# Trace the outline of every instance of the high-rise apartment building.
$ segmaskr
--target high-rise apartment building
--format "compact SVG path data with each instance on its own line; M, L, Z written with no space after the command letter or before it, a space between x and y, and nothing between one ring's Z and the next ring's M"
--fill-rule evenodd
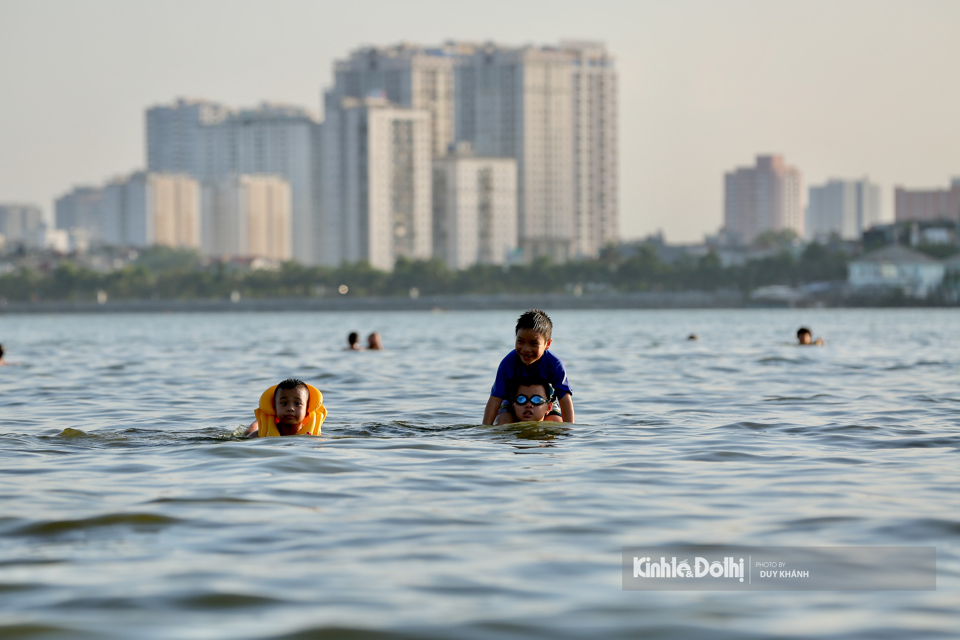
M757 156L755 167L741 167L725 175L725 199L724 212L725 230L728 237L737 242L748 244L765 231L793 230L802 238L804 229L801 207L801 173L795 168L787 166L780 155Z
M334 64L335 85L325 93L324 142L337 139L338 116L343 98L379 98L393 104L429 112L433 157L445 157L454 142L469 142L479 157L514 158L518 167L517 205L518 217L518 243L527 259L547 254L559 263L573 257L594 257L603 245L619 239L617 76L613 60L602 43L570 41L555 47L506 47L489 43L447 42L435 47L402 44L390 47L364 47ZM324 209L326 227L340 225L345 214L341 209ZM323 150L323 163L340 163L337 143ZM334 206L338 196L324 196L325 206ZM327 177L337 172L323 168ZM324 190L331 185L324 179Z
M899 186L895 188L895 218L897 222L909 221L960 220L960 178L954 178L949 189L911 190L905 189Z
M8 203L10 204L0 204L0 232L8 242L22 240L43 226L43 218L41 209L37 205Z
M571 55L556 48L507 48L489 44L458 54L455 89L456 93L455 132L457 141L469 141L480 156L515 158L518 165L518 219L519 245L528 259L546 254L559 263L578 253L574 215L574 93Z
M834 234L845 240L856 240L861 238L863 232L879 222L880 212L880 187L866 179L855 181L849 181L833 179L821 186L810 186L805 222L806 237L811 240L827 238Z
M432 251L431 220L431 168L432 148L430 130L431 117L429 111L393 105L383 97L359 99L347 97L337 105L327 104L323 148L323 210L327 215L323 260L325 264L366 261L379 270L392 270L397 258L428 259Z
M55 201L55 220L57 228L69 231L79 229L85 231L90 242L98 243L102 241L101 221L103 204L103 187L82 186L75 188Z
M517 167L515 159L479 157L474 154L468 143L460 143L450 155L433 160L433 255L442 258L451 269L464 269L476 264L504 264L517 246Z
M146 110L146 129L147 171L156 172L183 173L197 177L200 175L198 158L200 133L201 127L219 124L231 113L230 109L223 105L210 101L190 99L179 99L170 105L157 105Z
M292 245L293 259L305 264L317 264L320 259L318 248L322 232L320 210L320 126L318 120L306 110L296 107L264 104L257 108L232 113L220 123L202 128L199 154L199 175L203 181L216 181L232 174L270 174L282 176L290 184Z
M448 48L428 48L407 44L400 44L389 47L364 47L351 52L347 59L336 61L334 65L335 85L325 95L326 112L338 108L343 97L357 98L380 97L394 104L429 111L433 156L444 155L454 140L454 73L455 57Z
M101 240L104 244L143 247L158 245L200 249L201 192L199 182L188 175L138 172L127 177L115 179L104 186L100 217Z
M203 250L207 255L256 256L283 261L291 259L291 243L290 184L280 176L262 175L231 175L213 183L206 183L203 188Z
M561 43L560 49L571 57L573 112L573 193L574 255L580 257L596 257L603 246L619 241L618 144L617 76L613 60L602 43L566 41Z
M318 119L307 110L295 106L263 104L256 108L239 110L225 108L215 103L181 100L171 105L151 108L147 113L148 165L186 172L204 182L217 182L233 174L270 174L282 176L290 184L292 249L294 259L305 264L316 264L320 259L318 248L322 237L320 202L320 127Z

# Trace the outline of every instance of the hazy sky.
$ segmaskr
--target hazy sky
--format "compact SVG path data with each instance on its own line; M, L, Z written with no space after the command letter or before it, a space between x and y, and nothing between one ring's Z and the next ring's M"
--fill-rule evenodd
M456 2L450 0L332 1L283 0L0 0L0 202L34 202L50 213L54 199L77 184L94 183L144 166L144 108L182 96L201 97L239 106L271 100L308 106L319 112L321 89L331 84L331 61L362 44L433 43L448 39L542 44L570 38L604 40L617 59L620 87L621 230L623 238L636 238L662 228L670 242L696 241L722 224L722 173L751 162L757 153L779 152L803 173L804 187L835 177L869 177L882 186L884 214L892 217L892 186L942 187L960 173L960 0L496 0Z

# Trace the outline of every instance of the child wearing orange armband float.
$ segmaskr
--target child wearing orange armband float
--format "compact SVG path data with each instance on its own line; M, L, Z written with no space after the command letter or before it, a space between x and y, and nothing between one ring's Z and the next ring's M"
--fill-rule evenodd
M258 408L254 411L256 419L246 430L245 437L256 437L302 435L320 435L322 424L328 412L322 403L322 394L318 389L298 379L287 379L265 391L261 396Z

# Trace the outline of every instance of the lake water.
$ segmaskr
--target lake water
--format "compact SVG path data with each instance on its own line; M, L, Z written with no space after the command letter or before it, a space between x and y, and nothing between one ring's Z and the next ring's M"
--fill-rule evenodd
M578 425L538 429L478 426L498 362L511 348L516 313L335 313L0 316L0 340L17 366L0 369L0 638L378 638L892 638L960 638L960 312L946 310L716 310L707 311L556 311L553 351L565 361L574 391ZM795 545L921 545L938 547L936 592L636 592L621 590L621 547L672 544ZM236 439L231 430L250 421L262 390L291 375L320 387L330 414L320 438ZM386 351L357 353L341 351L350 330L382 332ZM791 337L803 323L828 342L823 348L798 348Z

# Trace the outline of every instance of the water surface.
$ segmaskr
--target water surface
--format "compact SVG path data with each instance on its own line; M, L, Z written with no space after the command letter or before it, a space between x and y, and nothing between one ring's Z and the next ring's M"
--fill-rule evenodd
M478 426L497 364L511 347L516 313L335 313L0 316L0 339L19 366L0 368L0 632L3 638L205 638L953 638L959 635L960 448L960 313L939 310L568 311L555 313L554 352L565 361L574 390L578 425L535 428ZM658 544L831 545L932 545L938 552L937 592L623 592L620 581L620 547ZM239 440L230 432L250 420L262 389L295 375L321 388L330 414L321 437ZM345 335L381 331L387 348L384 352L344 353ZM804 323L828 341L823 348L794 347L792 335Z

